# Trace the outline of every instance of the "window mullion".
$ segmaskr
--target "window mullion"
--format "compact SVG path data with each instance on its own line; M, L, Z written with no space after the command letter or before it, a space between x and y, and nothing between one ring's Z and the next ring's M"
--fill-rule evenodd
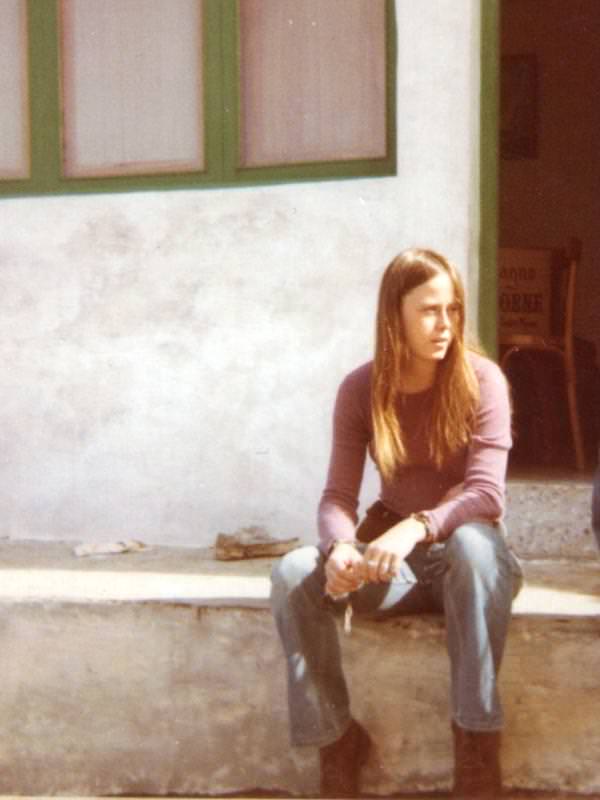
M240 125L239 102L239 44L238 31L239 23L238 4L237 0L220 0L219 5L221 17L221 50L220 57L222 84L222 132L224 176L226 180L234 180L238 164Z
M60 139L61 119L59 83L58 20L58 0L28 0L29 52L29 71L31 150L31 176L36 191L56 188L61 176L61 144Z
M397 39L395 5L394 0L386 0L386 160L392 173L396 173L396 137L397 133L396 120L396 95L397 89L396 78L398 66L397 61Z
M204 86L205 118L205 140L207 172L212 182L221 182L225 179L224 158L224 114L223 87L224 81L222 51L223 27L223 7L227 5L227 0L204 0L204 61L203 65L205 78Z

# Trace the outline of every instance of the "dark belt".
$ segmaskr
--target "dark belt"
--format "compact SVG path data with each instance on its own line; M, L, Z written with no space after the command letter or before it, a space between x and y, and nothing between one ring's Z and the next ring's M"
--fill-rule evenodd
M356 531L356 536L357 540L364 543L368 543L379 537L389 529L406 517L397 514L389 509L379 500L378 500L366 510L366 516L361 522Z

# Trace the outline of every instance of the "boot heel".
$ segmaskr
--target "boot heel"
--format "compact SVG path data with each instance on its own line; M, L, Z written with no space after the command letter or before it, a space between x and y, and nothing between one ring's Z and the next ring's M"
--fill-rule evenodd
M501 797L502 791L502 784L500 758L501 732L497 731L483 732L467 730L460 727L453 722L452 727L454 742L454 760L455 764L453 797L462 800L495 800Z
M360 767L363 767L367 763L373 744L372 740L369 734L365 729L361 727L361 737L358 746Z
M336 742L320 749L320 778L321 785L320 796L327 798L351 798L358 797L361 769L368 759L372 744L371 738L365 729L353 719L346 731Z

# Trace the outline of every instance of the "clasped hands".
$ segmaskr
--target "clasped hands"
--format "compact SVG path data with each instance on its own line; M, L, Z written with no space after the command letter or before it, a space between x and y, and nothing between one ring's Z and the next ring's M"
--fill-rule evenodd
M363 554L351 543L340 543L333 549L325 565L326 583L325 592L333 598L355 591L368 582L389 582L396 574L399 566L413 550L416 544L424 538L426 533L423 523L412 518L407 518L391 528L369 544Z

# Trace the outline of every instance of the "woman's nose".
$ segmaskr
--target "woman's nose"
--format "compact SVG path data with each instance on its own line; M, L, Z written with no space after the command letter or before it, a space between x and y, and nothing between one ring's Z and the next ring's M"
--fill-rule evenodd
M438 327L444 329L450 327L450 318L448 312L444 310L441 310L438 316Z

